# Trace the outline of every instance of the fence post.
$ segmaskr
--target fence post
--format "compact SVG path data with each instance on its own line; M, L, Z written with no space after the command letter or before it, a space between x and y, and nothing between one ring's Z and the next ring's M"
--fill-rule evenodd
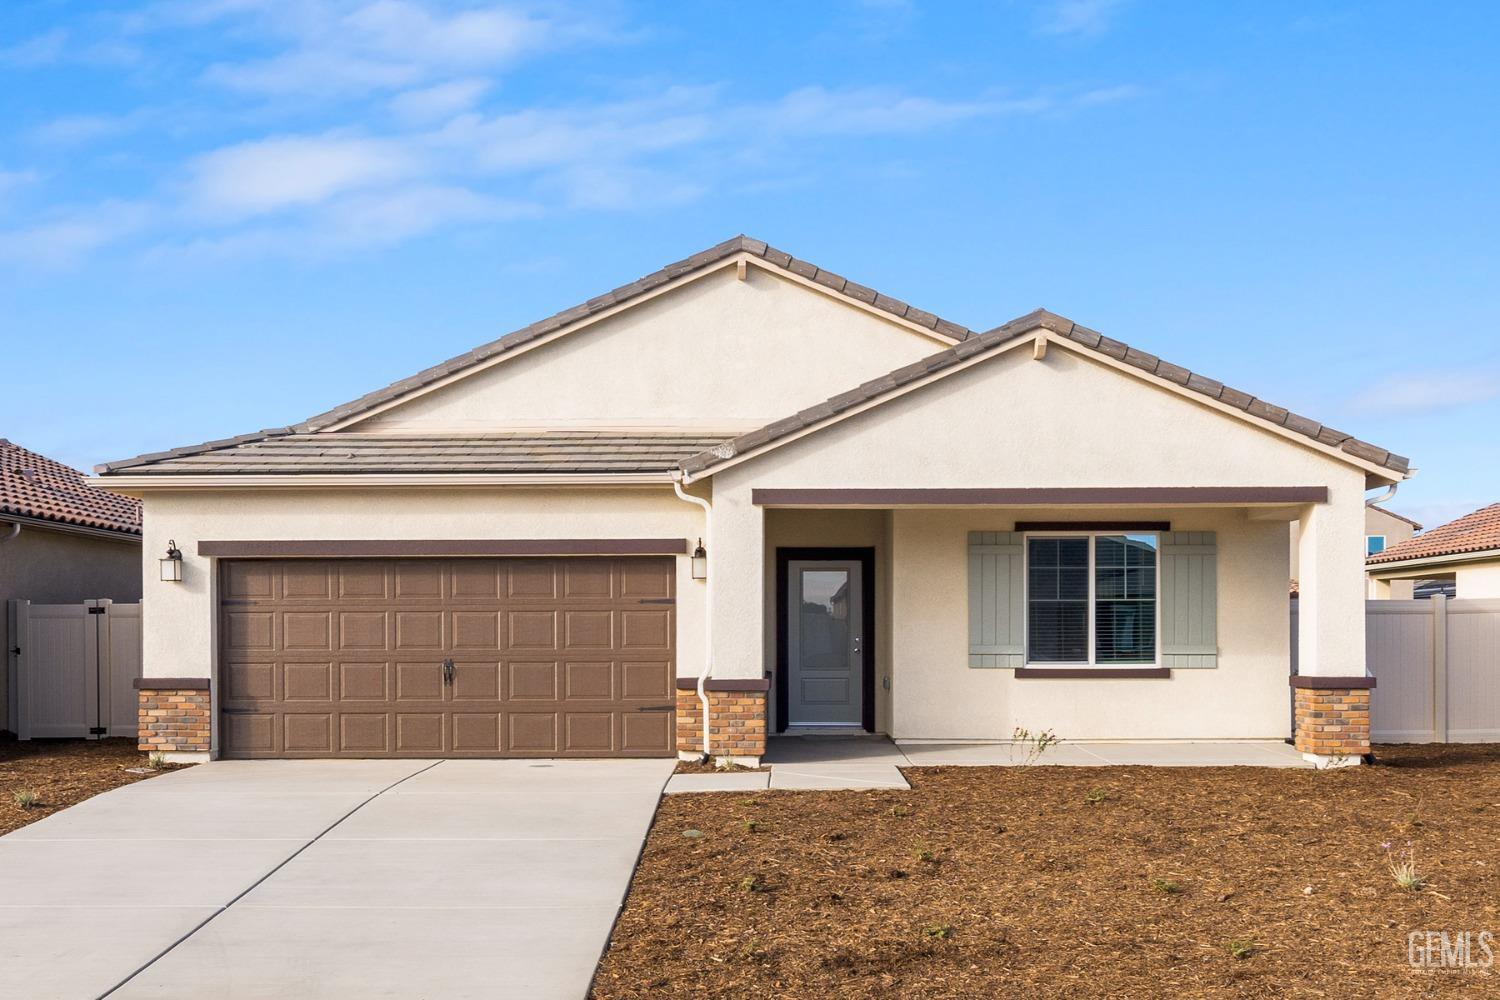
M1431 598L1432 608L1433 650L1432 692L1434 711L1434 737L1437 742L1449 743L1448 720L1448 705L1447 596L1440 593Z

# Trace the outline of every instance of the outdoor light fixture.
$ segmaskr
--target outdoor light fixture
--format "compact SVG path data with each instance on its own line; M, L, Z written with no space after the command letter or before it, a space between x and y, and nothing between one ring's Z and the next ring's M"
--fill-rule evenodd
M707 553L700 538L691 558L691 571L692 579L699 580L706 580L708 572Z
M183 557L181 552L176 546L175 540L170 540L166 556L160 559L160 579L165 582L180 582L182 578Z

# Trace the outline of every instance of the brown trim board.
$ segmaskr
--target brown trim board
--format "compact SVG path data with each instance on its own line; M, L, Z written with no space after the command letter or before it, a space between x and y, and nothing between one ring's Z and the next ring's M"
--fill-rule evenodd
M705 690L725 692L764 692L769 690L771 683L769 678L709 678L705 683ZM696 677L680 677L676 678L676 690L697 690L698 681Z
M143 677L133 679L133 687L137 690L209 690L211 681L207 678L157 677Z
M1066 488L862 488L800 489L766 488L752 489L752 504L763 506L986 506L1262 504L1327 503L1328 488L1320 486L1303 487L1088 487Z
M1172 672L1170 668L1125 668L1018 668L1013 671L1016 678L1023 679L1169 679Z
M612 539L449 539L427 540L404 539L362 540L207 540L198 542L198 556L223 558L352 557L438 557L614 555L685 555L688 550L687 538L616 538Z
M1378 684L1374 676L1348 676L1342 677L1328 676L1293 675L1289 679L1289 683L1292 688L1318 690L1373 689Z
M1170 521L1080 521L1074 522L1064 521L1030 522L1017 521L1014 526L1014 531L1020 533L1054 531L1112 531L1135 532L1171 532Z

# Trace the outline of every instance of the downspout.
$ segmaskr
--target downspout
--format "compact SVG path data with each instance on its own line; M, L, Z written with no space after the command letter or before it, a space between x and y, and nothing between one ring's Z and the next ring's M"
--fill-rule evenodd
M701 705L702 717L702 755L706 761L710 756L710 711L706 683L711 672L714 575L711 570L705 582L704 649L703 660L697 683L697 695ZM687 493L683 488L684 483L690 481L687 472L676 471L672 475L673 487L676 494L682 500L700 506L704 512L704 544L707 551L713 552L712 527L712 505L708 500Z
M1383 494L1365 501L1366 507L1375 507L1389 500L1394 497L1399 487L1399 483L1392 482Z

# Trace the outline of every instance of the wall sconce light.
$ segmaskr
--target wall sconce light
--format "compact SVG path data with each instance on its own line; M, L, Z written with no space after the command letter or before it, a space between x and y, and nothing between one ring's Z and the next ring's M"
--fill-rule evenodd
M176 546L175 540L170 540L166 556L160 559L160 579L165 582L181 582L182 578L183 557L181 552Z
M691 575L693 580L706 580L708 573L707 553L700 538L691 558Z

